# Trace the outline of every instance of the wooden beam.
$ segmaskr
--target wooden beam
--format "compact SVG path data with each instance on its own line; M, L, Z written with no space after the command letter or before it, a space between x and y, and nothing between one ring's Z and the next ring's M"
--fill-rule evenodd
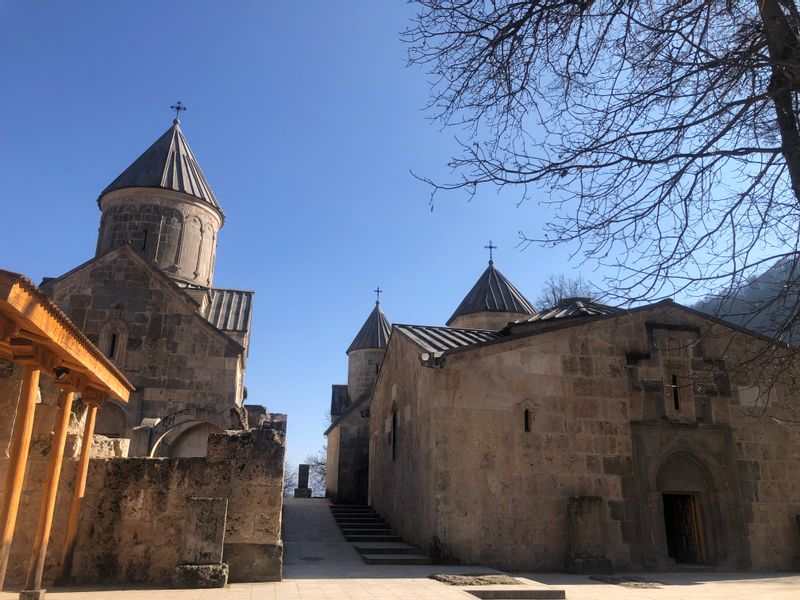
M61 393L49 458L46 478L44 484L37 528L27 574L25 586L26 591L37 590L41 589L45 561L51 529L62 465L64 449L75 392L66 390Z
M20 498L23 485L32 431L40 372L38 368L26 367L21 391L18 402L11 443L11 450L9 458L9 464L0 511L0 580L0 590L2 590L14 533Z
M73 493L70 507L64 544L62 550L59 580L67 582L71 575L80 509L85 492L89 458L93 438L96 419L97 404L91 403L88 408L84 429L81 452L75 478Z
M77 327L68 320L65 315L28 280L21 276L0 270L0 316L6 321L11 320L18 330L16 334L25 333L20 337L12 337L12 346L26 338L28 342L35 340L41 347L45 347L62 360L82 365L94 385L119 401L127 402L133 387L115 365L96 348ZM33 359L20 350L20 358L27 360Z

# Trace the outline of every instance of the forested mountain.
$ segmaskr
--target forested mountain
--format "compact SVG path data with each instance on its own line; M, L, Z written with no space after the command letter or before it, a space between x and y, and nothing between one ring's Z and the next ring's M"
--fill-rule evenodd
M707 297L695 305L697 309L768 336L795 345L800 345L800 257L795 256L782 259L760 274L747 279L743 284L731 292Z

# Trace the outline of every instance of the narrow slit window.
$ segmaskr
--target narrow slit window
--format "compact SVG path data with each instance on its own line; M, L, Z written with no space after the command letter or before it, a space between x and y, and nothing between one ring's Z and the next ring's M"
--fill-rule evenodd
M523 415L523 419L524 431L526 432L530 432L531 430L530 414L530 410L526 408L524 411Z
M111 333L109 340L108 358L114 358L118 341L118 333Z
M397 437L397 413L393 411L392 416L392 428L391 430L392 434L391 438L392 448L392 457L393 461L396 457Z
M143 252L146 248L148 237L149 230L145 229L144 231L142 244L141 248Z
M674 373L672 376L672 382L671 389L672 387L673 406L676 411L680 411L680 401L678 385L677 377Z

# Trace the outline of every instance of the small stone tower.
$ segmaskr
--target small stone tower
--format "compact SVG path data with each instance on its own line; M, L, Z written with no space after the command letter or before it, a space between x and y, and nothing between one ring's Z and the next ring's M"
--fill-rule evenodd
M537 311L515 286L494 267L494 261L490 259L487 268L447 322L447 326L457 328L500 330L510 322L535 315Z
M372 391L384 356L392 326L381 309L380 301L376 301L375 306L348 349L348 393L351 405L356 403Z
M99 256L124 243L128 243L179 284L204 287L212 287L218 233L224 222L224 215L180 128L180 122L176 117L172 126L101 193L98 200L102 215L99 231L96 255Z

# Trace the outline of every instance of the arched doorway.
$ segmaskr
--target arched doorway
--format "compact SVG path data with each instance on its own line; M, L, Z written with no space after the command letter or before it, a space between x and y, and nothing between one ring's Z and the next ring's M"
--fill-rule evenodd
M168 457L172 458L185 457L205 457L207 454L208 436L212 433L219 433L224 431L220 427L208 422L200 422L184 430L169 443Z
M98 412L96 418L95 433L114 438L125 437L126 429L126 417L124 409L112 402L106 402Z
M713 532L710 527L714 520L711 512L715 510L714 494L715 490L711 475L698 459L686 453L681 453L669 457L659 468L656 479L657 489L661 497L667 556L676 564L688 564L701 565L714 564Z

